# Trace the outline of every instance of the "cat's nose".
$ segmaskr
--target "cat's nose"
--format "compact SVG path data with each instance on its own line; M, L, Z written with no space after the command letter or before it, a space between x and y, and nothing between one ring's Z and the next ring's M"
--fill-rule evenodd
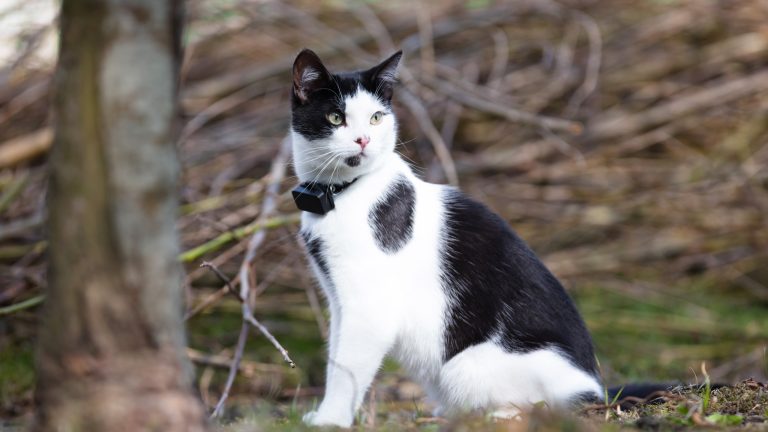
M356 138L354 142L361 146L361 150L363 150L369 142L370 140L370 138L366 136Z

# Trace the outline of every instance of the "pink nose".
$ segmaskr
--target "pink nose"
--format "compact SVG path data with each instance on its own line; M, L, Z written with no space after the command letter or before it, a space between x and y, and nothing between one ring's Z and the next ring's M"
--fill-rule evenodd
M355 143L359 144L361 148L362 151L370 141L369 137L365 136L362 137L358 137L355 141Z

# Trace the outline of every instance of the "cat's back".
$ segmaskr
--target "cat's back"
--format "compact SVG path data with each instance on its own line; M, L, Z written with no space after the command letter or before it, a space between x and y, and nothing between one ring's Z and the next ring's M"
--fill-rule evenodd
M596 368L590 336L573 302L560 283L531 249L502 218L485 206L455 189L444 189L442 197L445 210L444 225L444 241L442 247L443 285L450 302L446 336L446 359L450 358L470 346L493 339L510 351L522 353L551 348L557 349L583 370L593 374Z

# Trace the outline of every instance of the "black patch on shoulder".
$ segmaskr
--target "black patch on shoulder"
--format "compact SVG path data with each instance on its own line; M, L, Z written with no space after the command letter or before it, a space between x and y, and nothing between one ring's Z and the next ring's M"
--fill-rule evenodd
M380 249L389 254L395 253L407 244L413 234L413 229L415 206L415 191L412 184L404 177L400 175L389 188L383 200L373 206L369 214L369 224L373 232L373 236Z
M575 365L597 377L597 368L590 336L574 304L561 285L527 245L509 227L507 223L485 206L452 189L447 189L443 198L447 213L441 254L442 278L443 286L449 299L444 355L446 361L468 347L499 337L499 343L510 352L528 352L552 346L570 358Z
M325 245L321 238L318 237L312 238L309 233L302 231L300 234L305 244L307 251L316 264L327 279L330 279L330 270L324 254L325 250Z

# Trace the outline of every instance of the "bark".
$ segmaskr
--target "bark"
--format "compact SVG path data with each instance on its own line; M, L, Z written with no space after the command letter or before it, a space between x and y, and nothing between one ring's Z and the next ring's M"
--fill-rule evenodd
M37 358L38 382L36 391L37 413L34 430L78 431L205 430L204 408L192 392L191 367L183 352L185 344L182 316L182 270L177 259L179 248L175 229L178 159L174 145L181 0L66 0L62 2L60 56L55 79L55 131L50 167L48 230L50 241L49 291L43 313Z

